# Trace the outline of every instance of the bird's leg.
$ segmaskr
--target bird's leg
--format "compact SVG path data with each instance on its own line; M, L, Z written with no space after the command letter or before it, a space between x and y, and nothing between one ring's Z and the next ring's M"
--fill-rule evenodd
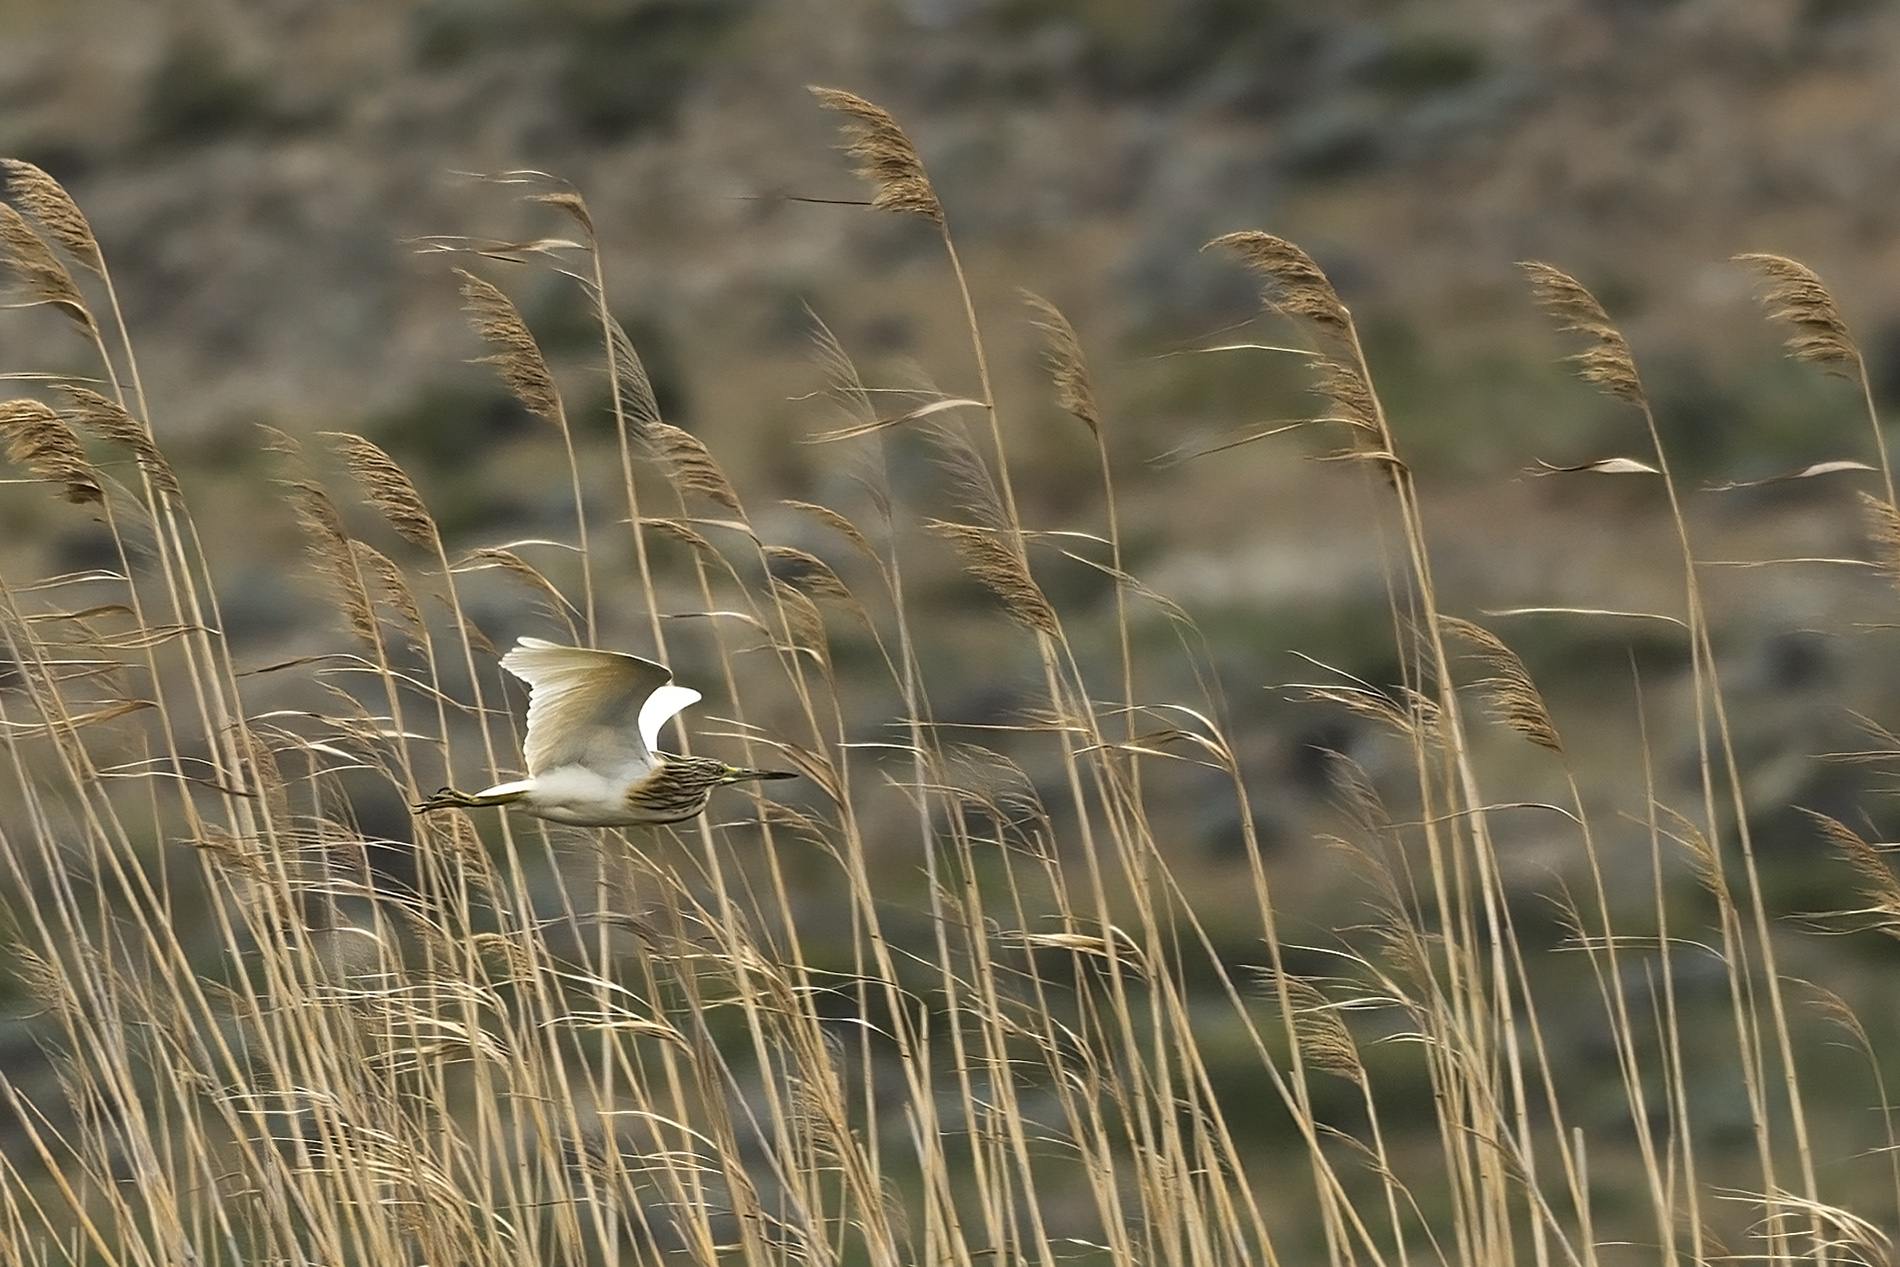
M462 792L450 787L444 787L427 799L412 807L417 813L426 813L450 807L478 807L487 803L477 796Z

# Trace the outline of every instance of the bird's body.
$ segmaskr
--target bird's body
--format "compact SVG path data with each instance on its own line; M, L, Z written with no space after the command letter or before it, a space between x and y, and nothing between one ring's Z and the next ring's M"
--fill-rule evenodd
M713 759L660 753L655 746L660 727L701 696L697 691L674 685L666 667L628 654L562 646L535 638L524 638L500 660L503 668L530 684L530 698L524 752L529 777L469 794L446 788L416 808L424 812L451 806L472 807L510 805L551 821L580 826L621 826L678 822L702 813L714 788L739 781L793 777L792 773L735 767Z

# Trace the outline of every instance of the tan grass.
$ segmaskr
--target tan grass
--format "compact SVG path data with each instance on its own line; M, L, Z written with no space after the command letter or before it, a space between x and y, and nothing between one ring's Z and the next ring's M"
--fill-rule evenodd
M1689 639L1699 801L1670 806L1638 744L1646 801L1608 813L1581 787L1525 664L1497 634L1441 609L1420 490L1347 308L1305 251L1265 233L1221 238L1309 343L1314 384L1371 474L1347 517L1385 529L1396 682L1332 672L1301 692L1379 727L1383 769L1332 759L1355 913L1287 909L1289 874L1256 832L1259 744L1219 694L1184 695L1201 664L1189 615L1134 575L1123 547L1109 401L1098 399L1078 333L1051 303L1029 297L1055 399L1093 442L1100 497L1071 524L1029 523L1011 483L1021 412L993 392L978 315L922 162L888 112L824 89L879 205L937 227L962 300L976 385L883 420L841 340L821 330L819 365L849 423L824 437L863 472L862 512L792 501L801 531L781 542L704 439L662 420L634 348L614 320L586 203L539 173L510 174L588 239L519 251L595 301L618 433L610 443L570 429L554 373L503 291L465 272L462 292L503 382L561 434L574 496L573 540L504 541L439 523L416 480L382 447L348 431L323 435L375 518L340 503L291 436L271 440L333 620L299 638L332 651L258 667L233 657L183 482L161 451L135 389L0 405L11 460L102 518L124 572L1 582L0 851L13 985L39 1012L24 1024L59 1061L0 1083L13 1117L0 1157L0 1254L26 1262L872 1263L1568 1264L1719 1261L1726 1235L1774 1264L1884 1261L1900 1173L1839 1200L1834 1176L1869 1170L1808 1126L1808 1023L1782 999L1784 945L1756 862L1686 515L1629 346L1585 288L1547 265L1529 268L1538 300L1587 340L1583 376L1639 411L1653 446L1636 477L1667 488L1683 554L1682 612L1650 614ZM676 832L563 831L498 813L429 816L398 841L371 839L372 798L409 803L436 778L510 777L520 768L519 691L498 672L477 573L514 578L525 625L582 642L621 622L710 697L667 741L804 771L782 801L737 792ZM921 533L943 537L1002 606L980 674L1018 656L1031 677L1004 717L973 720L931 600ZM1569 855L1560 886L1529 894L1466 711L1474 689L1548 768L1565 804L1536 807ZM71 200L11 165L36 249L107 273ZM1226 817L1220 916L1202 908L1190 826L1164 791L1183 770ZM928 519L880 474L900 421L934 445L949 519ZM1868 889L1862 920L1886 928L1900 899L1880 848L1831 819L1824 827ZM1748 1155L1706 1143L1704 1045L1735 1075ZM1826 313L1797 266L1773 266L1785 322L1823 339ZM1648 845L1651 896L1631 911L1600 830ZM1112 640L1053 581L1072 566L1114 585ZM136 458L144 494L102 477L81 432ZM1714 1010L1677 992L1694 940L1722 995ZM1820 1011L1876 1060L1879 1036L1830 995ZM1524 932L1525 910L1548 900L1558 912L1560 951ZM1574 1077L1576 1028L1609 1082ZM1671 877L1687 868L1709 897L1689 910ZM1877 534L1895 538L1891 497L1871 500ZM1834 366L1840 346L1807 343L1794 352Z

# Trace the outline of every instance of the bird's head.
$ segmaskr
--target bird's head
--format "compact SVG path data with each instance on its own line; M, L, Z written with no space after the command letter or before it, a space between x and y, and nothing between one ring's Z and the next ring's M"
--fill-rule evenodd
M745 781L797 777L791 772L771 771L740 767L707 757L662 754L657 768L629 792L629 804L647 816L642 821L660 822L675 821L694 815L703 809L712 791L721 786Z

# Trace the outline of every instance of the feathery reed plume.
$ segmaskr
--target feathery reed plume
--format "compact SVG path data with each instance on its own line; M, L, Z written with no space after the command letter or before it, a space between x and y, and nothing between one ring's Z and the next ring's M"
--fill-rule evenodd
M769 545L762 548L775 576L814 597L829 597L850 603L855 601L849 590L831 567L818 557L795 547Z
M650 440L650 429L662 421L662 415L648 373L630 338L617 320L609 316L610 336L614 350L615 386L624 414L635 439Z
M248 725L233 727L233 737L236 745L244 755L250 768L250 785L266 808L269 821L280 826L288 825L291 821L287 786L275 753L259 734Z
M39 225L42 232L63 248L78 262L96 274L104 275L103 258L87 218L64 188L45 171L31 163L16 159L0 159L0 175L4 175L4 185L0 187L0 198L20 208Z
M683 493L697 493L735 512L743 512L736 492L703 442L691 433L668 424L656 422L650 429L650 438L659 455L670 466L674 484Z
M1646 405L1646 398L1628 345L1591 292L1574 279L1550 265L1532 260L1519 264L1532 282L1534 299L1559 323L1561 330L1585 334L1592 342L1585 351L1566 358L1578 365L1580 376L1612 395L1638 405Z
M941 419L923 428L923 433L937 447L939 464L947 477L958 504L985 529L1005 530L1009 523L1009 516L991 471L965 431L951 420Z
M1398 480L1402 468L1383 429L1378 401L1363 361L1351 315L1318 265L1297 245L1261 231L1231 233L1209 243L1205 249L1222 248L1236 252L1245 265L1265 279L1261 302L1270 310L1306 323L1314 330L1322 347L1310 360L1319 379L1314 391L1331 400L1330 418L1350 428L1350 453L1386 463L1389 477Z
M6 437L8 459L42 481L63 485L63 499L75 504L104 501L104 492L76 434L52 408L35 399L22 397L0 402L0 434Z
M1684 816L1673 811L1667 811L1672 828L1669 835L1684 847L1692 870L1699 884L1727 908L1731 900L1719 853L1715 845L1699 827Z
M1051 302L1031 292L1023 291L1023 299L1035 315L1033 323L1047 335L1045 363L1056 387L1061 406L1081 422L1098 438L1101 433L1101 420L1093 395L1085 358L1079 339L1070 322Z
M1303 1055L1312 1067L1360 1085L1364 1084L1365 1072L1355 1043L1341 1016L1340 1009L1311 982L1290 973L1261 969L1258 974L1269 991L1276 994L1282 984L1295 1010L1293 1025Z
M1861 361L1861 353L1831 295L1816 273L1796 261L1769 253L1750 253L1735 256L1733 261L1752 266L1767 278L1769 285L1760 298L1770 320L1792 327L1785 345L1793 359L1822 365L1829 373L1852 378Z
M496 366L505 383L530 412L565 430L565 419L560 394L538 345L512 301L499 288L463 269L455 272L463 279L461 290L476 333L498 350L475 361Z
M880 563L876 552L858 528L842 514L825 506L793 499L782 499L781 504L806 513L845 538L864 556L874 564Z
M501 548L487 548L474 551L468 556L471 564L498 567L522 580L547 598L549 612L564 620L564 614L573 610L573 606L545 576L513 551Z
M845 152L857 161L856 174L874 186L873 207L918 215L941 228L945 221L944 213L915 148L896 120L885 110L848 92L814 85L810 90L823 107L846 116L841 126L849 141Z
M6 203L0 203L0 265L13 271L29 304L47 304L63 312L88 339L97 339L98 331L95 321L70 273L51 248L38 235L19 212Z
M419 643L425 629L425 624L419 605L400 568L388 557L365 542L353 539L349 542L357 574L374 576L382 586L390 607L401 619L411 640Z
M1308 322L1327 338L1351 343L1353 336L1351 317L1323 271L1299 246L1261 231L1245 231L1226 234L1207 245L1236 251L1245 265L1268 280L1262 301L1275 310Z
M1326 783L1332 789L1334 802L1353 822L1366 841L1391 838L1394 826L1391 813L1385 805L1369 772L1358 762L1343 753L1329 749L1321 749L1321 762Z
M334 504L322 488L302 480L284 481L297 518L305 534L308 550L320 573L327 578L338 597L350 629L369 646L375 646L379 643L378 625L364 580L357 567L349 536Z
M1900 511L1887 501L1862 490L1860 497L1869 537L1877 549L1875 563L1881 574L1893 583L1900 584Z
M153 440L150 430L115 401L87 388L74 384L61 384L59 389L67 401L67 413L74 421L104 439L131 451L158 493L175 500L182 496L182 490L170 465Z
M787 581L775 577L770 580L770 586L783 614L792 647L811 653L821 665L829 666L830 659L823 617L812 598Z
M1030 574L1022 558L994 530L966 524L934 520L926 522L926 527L956 544L964 554L968 571L997 595L1016 619L1030 629L1055 637L1060 637L1059 625L1053 608Z
M591 242L596 236L594 222L583 198L575 191L563 190L531 196L531 200L563 211L573 219Z
M640 527L652 529L661 535L682 543L695 550L717 557L718 552L708 540L688 523L678 519L659 517L643 517L640 521Z
M861 421L868 421L875 416L869 393L853 360L835 333L808 304L804 310L810 324L814 358L827 383L827 395L841 407L847 415Z
M1315 702L1336 705L1354 714L1385 726L1411 743L1431 745L1438 728L1439 708L1433 700L1419 692L1406 688L1396 688L1390 693L1363 683L1354 682L1345 685L1313 684L1298 684L1299 697Z
M1881 917L1874 928L1889 936L1900 940L1900 882L1878 849L1838 820L1817 811L1805 810L1805 814L1820 828L1822 834L1859 877L1861 893L1872 904L1869 913Z
M383 515L393 529L411 543L431 552L440 552L440 540L437 528L414 484L396 462L376 444L358 435L344 432L323 432L319 435L328 441L352 475L364 489L368 503Z
M1546 750L1561 755L1564 748L1540 694L1519 657L1488 629L1458 618L1440 615L1441 627L1472 645L1475 657L1493 673L1476 684L1483 692L1493 716L1500 722Z

